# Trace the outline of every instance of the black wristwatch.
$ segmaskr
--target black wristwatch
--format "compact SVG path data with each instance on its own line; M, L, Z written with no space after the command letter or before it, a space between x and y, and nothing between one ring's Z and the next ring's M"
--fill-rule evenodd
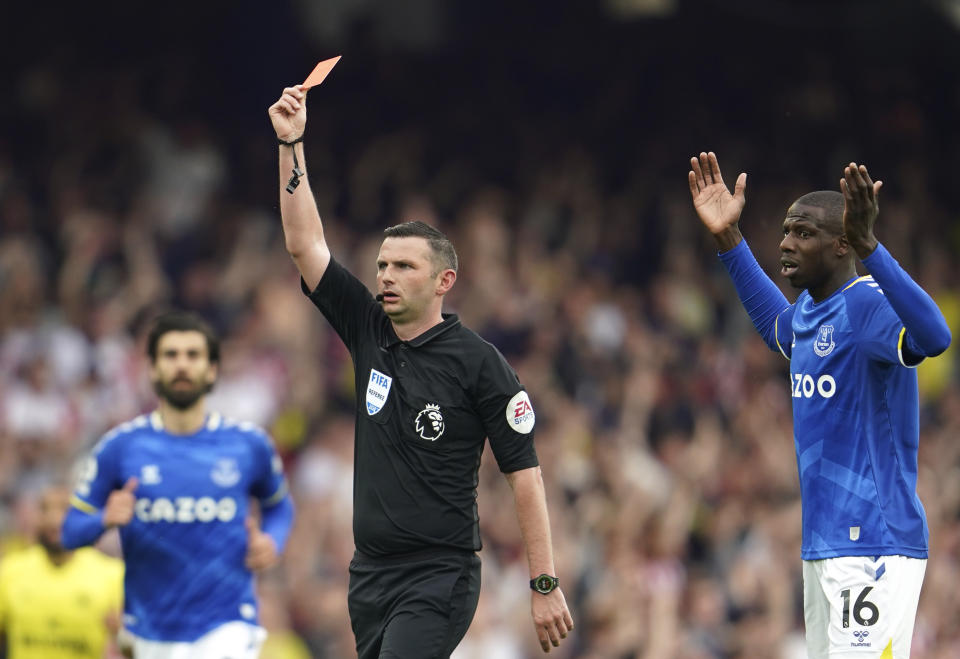
M530 580L530 588L533 590L542 594L548 594L558 587L559 583L558 578L544 573Z

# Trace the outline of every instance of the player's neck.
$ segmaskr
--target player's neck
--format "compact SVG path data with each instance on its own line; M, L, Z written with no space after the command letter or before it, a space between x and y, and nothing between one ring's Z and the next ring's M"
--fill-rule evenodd
M849 268L838 268L824 283L817 287L810 287L808 290L815 304L821 302L832 295L843 287L849 281L857 276L856 267L851 263Z
M49 561L54 565L58 567L62 566L68 562L72 556L74 552L64 549L52 549L48 547L44 547L45 552Z
M187 435L195 433L202 428L206 420L206 412L205 399L201 398L189 408L181 409L175 407L165 400L161 398L159 402L158 411L165 430L170 433L180 435Z

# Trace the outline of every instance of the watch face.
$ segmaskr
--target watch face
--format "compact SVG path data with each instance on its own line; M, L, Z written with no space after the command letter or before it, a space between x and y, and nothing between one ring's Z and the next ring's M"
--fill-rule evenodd
M536 579L536 586L537 590L543 593L550 592L554 587L553 581L550 577L545 575L542 575Z

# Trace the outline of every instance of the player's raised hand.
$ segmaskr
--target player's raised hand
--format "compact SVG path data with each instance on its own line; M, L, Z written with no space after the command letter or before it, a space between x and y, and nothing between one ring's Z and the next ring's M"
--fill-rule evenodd
M268 113L276 133L278 139L289 142L298 138L304 134L306 119L306 97L307 91L302 84L291 87L285 88L279 100L269 107Z
M125 526L132 520L136 498L135 491L138 486L138 478L130 477L121 489L111 492L104 507L103 514L103 524L107 529L119 526Z
M860 258L866 258L876 247L878 242L873 233L873 228L879 211L878 196L883 181L873 182L865 166L851 162L844 170L844 177L839 181L845 204L843 216L843 226L845 236Z
M574 626L573 621L562 592L558 587L546 595L536 592L531 593L531 610L535 628L542 649L545 653L549 653L551 647L559 647L561 640L565 639Z
M248 543L245 564L247 568L253 571L260 571L271 567L277 563L278 557L275 542L272 537L261 530L256 520L248 517L245 521Z
M695 209L703 224L715 235L736 226L745 203L746 173L741 173L737 178L732 195L724 183L716 156L713 152L705 153L701 152L699 157L691 158L691 169L688 173L688 181Z

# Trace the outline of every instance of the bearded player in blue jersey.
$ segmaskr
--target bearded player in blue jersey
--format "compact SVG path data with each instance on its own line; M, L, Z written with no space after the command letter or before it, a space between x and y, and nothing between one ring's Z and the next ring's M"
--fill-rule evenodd
M210 327L194 314L174 312L158 317L147 340L151 379L159 400L158 408L106 433L83 466L62 532L63 546L73 548L95 542L108 528L118 527L125 561L124 627L136 659L251 659L257 657L266 634L258 624L252 573L274 565L283 549L292 524L293 509L280 461L266 433L251 424L234 422L206 409L205 398L216 381L220 343ZM250 504L251 497L258 501L261 521L256 523Z
M873 235L881 181L872 182L865 166L849 163L837 191L812 192L798 199L787 211L780 248L781 274L802 292L791 305L756 261L739 230L738 221L745 202L746 174L739 174L732 195L724 183L715 154L703 153L690 161L689 184L697 214L716 239L721 258L752 321L768 346L790 360L794 431L802 500L802 547L806 641L809 657L907 659L928 551L928 531L924 510L916 492L919 433L918 385L915 367L925 358L940 354L950 345L950 331L936 303L905 272ZM871 276L859 277L855 269L858 257Z

